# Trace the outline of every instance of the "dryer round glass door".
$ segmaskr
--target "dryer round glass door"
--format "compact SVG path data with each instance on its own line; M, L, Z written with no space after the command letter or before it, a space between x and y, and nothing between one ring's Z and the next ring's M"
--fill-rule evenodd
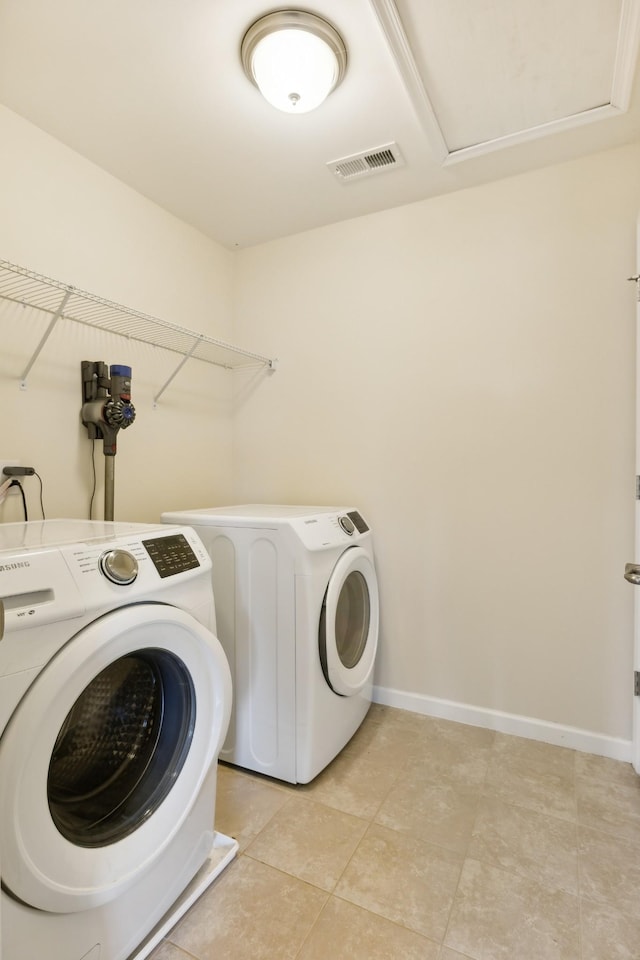
M358 693L371 681L377 648L379 620L379 605L377 579L373 564L368 554L360 547L353 547L343 553L331 574L323 603L319 633L320 659L326 681L334 692L342 696L352 696Z
M41 672L17 708L0 742L0 841L4 884L17 898L44 911L65 912L94 908L120 895L153 865L183 824L222 745L230 714L231 684L227 661L218 640L189 614L167 605L144 603L110 612L75 635Z

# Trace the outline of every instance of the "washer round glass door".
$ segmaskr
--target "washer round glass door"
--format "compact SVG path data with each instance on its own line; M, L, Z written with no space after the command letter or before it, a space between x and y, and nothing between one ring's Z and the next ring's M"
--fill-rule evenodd
M51 816L60 833L74 844L89 847L105 846L123 838L138 828L161 804L182 769L192 742L196 715L195 691L189 672L181 659L166 650L151 648L129 653L109 664L84 689L65 718L52 752L47 779L47 792Z
M326 681L335 693L344 696L352 696L360 692L371 679L377 650L379 619L379 605L377 579L373 564L368 554L360 547L351 547L342 554L331 574L323 603L319 633L320 658Z
M75 635L41 672L17 708L0 741L0 841L4 884L18 899L46 911L63 912L92 908L115 898L136 881L164 851L188 816L211 765L216 761L228 725L232 686L227 662L218 640L188 613L166 605L145 603L110 612Z

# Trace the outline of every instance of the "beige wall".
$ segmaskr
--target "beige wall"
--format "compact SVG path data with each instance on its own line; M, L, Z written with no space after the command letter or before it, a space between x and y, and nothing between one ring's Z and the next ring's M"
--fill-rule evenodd
M200 362L187 363L153 409L152 399L178 365L179 357L61 320L29 373L26 392L19 389L19 380L47 325L46 315L0 302L3 348L0 354L0 403L3 409L0 459L16 459L35 468L44 480L44 501L48 516L87 517L91 482L91 445L81 421L80 361L89 360L128 364L133 368L132 395L138 413L134 426L120 433L116 463L116 519L155 521L162 510L201 501L203 496L227 499L231 496L231 417L232 373ZM224 339L231 340L232 255L11 112L0 107L0 258L173 323ZM0 507L0 521L22 519L20 497L13 496ZM104 458L98 441L95 457L100 484L95 515L102 516ZM25 483L33 518L40 516L35 478Z
M377 682L383 700L399 690L406 703L432 710L435 698L487 710L487 723L501 712L627 740L631 737L632 591L622 578L623 563L633 555L635 286L625 281L635 269L635 229L640 197L640 148L628 148L241 251L236 262L236 339L280 356L280 370L257 391L239 380L234 435L237 500L357 504L373 526L381 588L382 632Z
M137 423L121 435L116 470L116 518L155 521L162 509L251 500L357 504L373 526L382 600L382 637L377 682L380 696L432 711L443 701L479 709L491 724L502 713L595 733L602 740L628 742L631 735L632 592L620 573L633 552L634 311L635 225L640 202L640 146L625 149L230 254L16 116L0 108L0 254L3 258L168 320L281 358L277 373L230 374L199 362L188 363L153 410L152 397L176 366L168 354L62 321L39 357L22 392L17 382L44 329L36 313L1 303L0 401L3 409L0 454L33 465L42 474L48 516L86 516L91 482L90 446L79 420L81 359L131 364ZM18 499L0 506L0 521L20 518ZM33 517L38 515L36 480L26 486Z

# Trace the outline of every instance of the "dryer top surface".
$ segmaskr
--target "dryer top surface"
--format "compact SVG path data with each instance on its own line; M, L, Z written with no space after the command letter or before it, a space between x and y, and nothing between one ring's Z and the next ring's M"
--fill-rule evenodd
M263 504L247 504L238 506L195 509L186 511L162 513L163 522L190 524L204 539L210 536L204 532L214 528L219 532L231 537L241 537L245 533L252 530L260 532L260 536L270 536L288 544L291 551L302 558L303 564L307 564L307 554L333 551L337 557L344 548L354 544L370 543L371 536L369 526L357 510L350 507L329 507Z
M163 514L163 519L172 522L227 525L231 523L238 525L256 526L259 522L269 527L278 524L287 524L297 519L346 513L353 508L341 506L318 506L267 504L245 504L239 505L204 508L196 508L183 511L168 512Z

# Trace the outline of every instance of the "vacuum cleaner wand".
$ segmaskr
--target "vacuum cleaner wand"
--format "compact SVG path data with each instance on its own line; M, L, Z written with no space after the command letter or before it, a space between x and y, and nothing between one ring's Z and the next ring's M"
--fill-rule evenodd
M81 361L83 403L81 413L82 423L87 427L89 439L102 439L105 459L105 520L113 520L114 496L114 459L117 452L117 435L119 430L129 427L135 419L135 408L131 401L131 367L120 365L112 365L109 369L104 362Z

